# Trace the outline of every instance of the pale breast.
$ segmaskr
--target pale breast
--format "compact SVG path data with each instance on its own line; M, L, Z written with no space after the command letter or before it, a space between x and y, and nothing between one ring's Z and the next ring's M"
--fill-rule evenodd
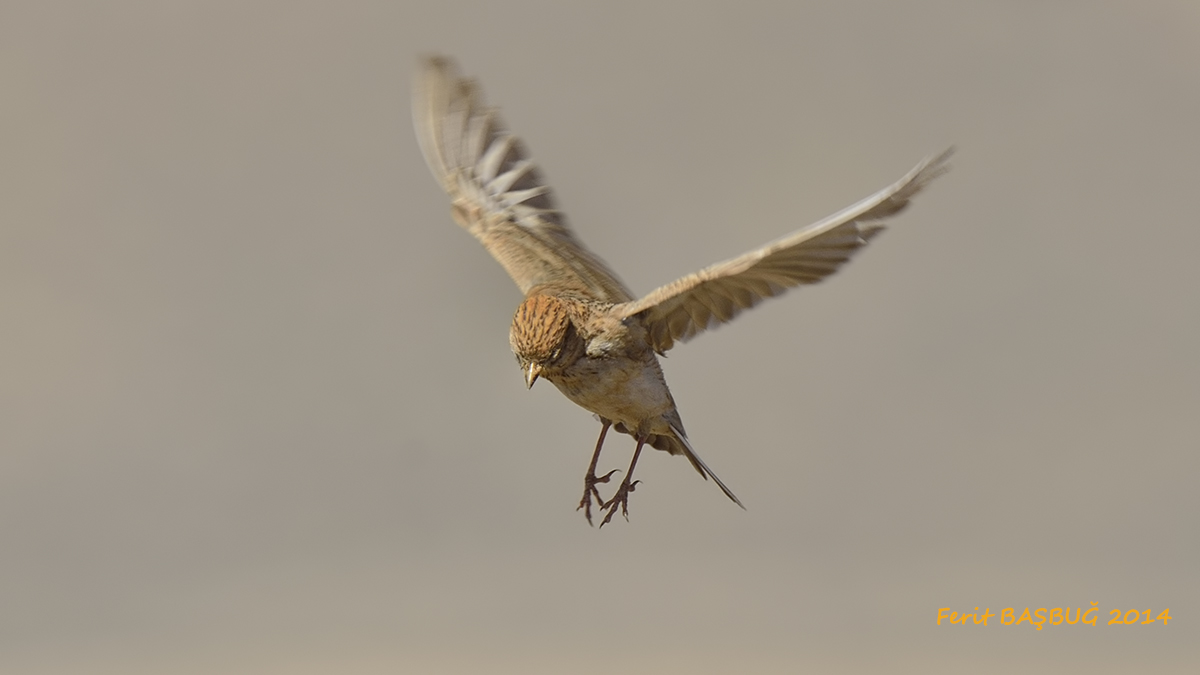
M625 357L609 358L594 358L585 356L551 380L564 395L582 407L614 422L620 422L630 429L637 429L644 433L669 433L669 428L661 416L674 409L674 404L657 360L651 353L639 360Z

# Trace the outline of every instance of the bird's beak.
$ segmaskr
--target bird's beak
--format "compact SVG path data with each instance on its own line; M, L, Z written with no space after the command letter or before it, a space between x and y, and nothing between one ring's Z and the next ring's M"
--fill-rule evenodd
M537 380L541 371L541 367L536 363L530 363L525 373L525 379L527 386L530 390Z

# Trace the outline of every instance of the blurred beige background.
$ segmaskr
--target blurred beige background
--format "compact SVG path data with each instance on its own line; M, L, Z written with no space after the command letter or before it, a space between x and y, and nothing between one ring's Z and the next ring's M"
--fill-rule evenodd
M871 673L1191 673L1200 661L1199 306L1200 6L1193 2L924 2L682 3L213 2L3 3L0 15L0 673ZM598 424L546 384L526 393L506 339L518 292L480 246L451 222L446 201L421 160L410 124L408 88L417 55L453 54L533 149L581 237L639 293L800 227L890 183L923 157L956 143L955 168L831 282L792 293L674 351L664 365L696 448L748 505L743 513L679 459L657 452L643 458L630 521L593 531L574 509ZM1086 607L1100 605L1100 626L938 627L937 608ZM1106 626L1109 608L1171 609L1170 625ZM623 467L634 444L614 437L603 464Z

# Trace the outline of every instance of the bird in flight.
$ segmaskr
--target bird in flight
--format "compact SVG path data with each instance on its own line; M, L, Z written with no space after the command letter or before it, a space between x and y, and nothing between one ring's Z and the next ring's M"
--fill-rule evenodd
M502 123L495 108L486 106L477 83L461 76L451 59L435 57L422 60L414 84L413 109L417 138L430 169L450 198L453 219L476 238L506 270L524 295L510 328L510 344L530 389L538 379L548 380L573 402L598 416L602 426L584 481L584 491L579 506L591 524L593 502L604 515L601 528L619 511L628 520L628 498L635 488L634 471L644 445L686 457L702 478L711 478L730 500L742 507L740 500L704 463L692 448L657 358L672 347L739 315L743 311L796 285L816 283L833 273L883 228L882 219L900 212L925 185L946 171L950 150L921 162L898 181L851 206L758 249L708 267L636 298L599 257L588 251L571 229L523 144ZM608 428L634 437L637 447L613 497L603 500L597 486L608 482L619 469L597 476L596 467Z

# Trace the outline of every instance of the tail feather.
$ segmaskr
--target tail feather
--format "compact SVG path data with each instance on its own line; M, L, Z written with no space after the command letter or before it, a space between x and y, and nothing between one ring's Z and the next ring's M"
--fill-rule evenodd
M744 505L724 483L703 461L696 453L690 444L676 413L674 420L667 419L671 434L654 434L649 437L648 444L656 449L665 451L672 455L684 455L700 475L706 480L711 477L728 498L740 507L745 509ZM622 422L615 422L613 427L617 432L635 436Z
M740 507L746 509L743 504L723 482L703 461L695 452L680 426L671 423L672 435L670 440L678 442L681 451L687 458L698 472L706 479L711 477L728 498ZM669 452L677 454L673 447Z

